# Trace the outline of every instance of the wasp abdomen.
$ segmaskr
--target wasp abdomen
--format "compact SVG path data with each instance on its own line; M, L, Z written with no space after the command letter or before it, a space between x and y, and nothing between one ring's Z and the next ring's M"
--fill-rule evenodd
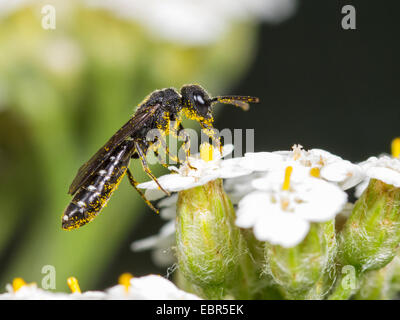
M72 200L65 210L62 219L62 228L67 230L77 228L91 221L106 204L114 191L118 186L121 180L125 174L129 164L132 152L132 141L126 141L116 148L111 156L92 176L87 182L78 189Z

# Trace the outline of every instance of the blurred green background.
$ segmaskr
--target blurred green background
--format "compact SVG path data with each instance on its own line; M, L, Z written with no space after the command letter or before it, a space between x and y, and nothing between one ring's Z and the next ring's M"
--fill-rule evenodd
M153 90L168 87L177 87L189 83L199 83L212 93L219 94L230 93L229 89L239 81L253 60L257 42L258 22L245 19L234 22L214 41L197 44L170 40L146 29L142 24L132 19L124 19L107 9L87 7L80 1L36 1L34 5L26 5L6 11L1 6L0 31L0 289L17 276L41 286L43 265L53 265L56 269L57 291L67 291L66 278L73 275L78 278L83 290L102 289L116 280L121 270L118 266L120 248L129 246L127 240L133 231L147 227L136 225L144 215L152 214L127 181L123 181L102 213L90 224L77 230L67 232L61 229L61 215L71 198L67 194L68 188L78 169L133 113L137 104ZM42 8L44 4L53 4L56 9L56 30L47 30L42 27ZM132 267L128 265L124 271L140 270L144 274L155 270L148 262L137 259ZM134 161L132 167L139 181L147 180L138 163Z

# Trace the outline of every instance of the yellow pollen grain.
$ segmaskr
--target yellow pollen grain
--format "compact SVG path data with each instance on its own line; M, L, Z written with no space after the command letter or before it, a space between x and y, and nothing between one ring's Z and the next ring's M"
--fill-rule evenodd
M320 178L320 169L318 167L314 167L310 169L310 175L313 177Z
M213 146L206 142L205 142L200 145L200 156L203 161L207 162L213 160Z
M281 199L280 204L281 204L281 208L284 212L285 211L288 209L289 205L289 201L286 199Z
M16 292L24 286L26 286L27 285L25 281L21 278L14 278L12 284L12 285L14 292Z
M393 139L391 145L391 152L393 157L395 158L399 158L400 154L400 137L396 137L398 138Z
M285 168L285 174L284 181L282 186L282 190L289 190L290 186L290 179L293 169L292 165Z
M72 293L81 293L81 290L78 281L75 277L70 277L67 279L67 283Z
M120 275L118 281L119 284L124 286L126 292L130 291L129 290L130 285L130 281L133 277L132 274L128 273L124 273Z

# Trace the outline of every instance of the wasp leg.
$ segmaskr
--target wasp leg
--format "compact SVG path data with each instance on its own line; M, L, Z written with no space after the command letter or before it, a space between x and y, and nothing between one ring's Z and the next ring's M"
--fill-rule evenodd
M190 136L184 130L183 126L181 125L180 124L178 136L183 138L184 140L182 146L186 156L186 161L189 168L193 170L197 170L197 168L192 166L190 163L189 159L190 155Z
M171 153L167 144L165 140L161 140L160 142L162 147L168 156L173 162L177 164L181 164L181 162L178 156Z
M154 151L154 153L158 159L161 165L166 168L168 169L169 167L170 166L166 163L164 158L160 155L158 151Z
M159 161L159 163L163 166L168 169L169 167L169 165L167 163L166 158L159 153L159 149L162 144L160 139L157 139L152 145L152 149L154 153Z
M202 128L203 128L202 130L212 141L219 150L221 155L222 155L222 146L220 138L217 133L217 130L212 126L204 124L201 124Z
M159 210L154 207L151 203L145 196L143 192L138 188L137 187L138 183L134 178L130 170L128 168L127 171L127 175L130 183L135 189L146 203L150 208L158 214L159 212Z
M184 129L181 123L181 120L174 118L172 121L170 118L169 127L169 134L173 137L178 139L180 138L180 134ZM165 149L169 156L171 160L175 162L177 164L182 164L184 163L180 160L178 155L171 154L167 145L165 141L164 142L163 148ZM173 124L171 127L171 123Z
M158 186L160 190L161 190L169 196L172 195L162 187L155 176L154 176L149 167L146 160L142 150L139 144L140 143L135 142L135 147L142 164L143 169L147 174Z
M164 167L169 168L169 167L164 158L162 158L159 154L157 150L161 147L164 151L167 156L168 154L169 159L173 161L173 162L177 164L181 164L181 162L179 158L175 155L171 153L165 139L161 138L158 138L154 144L154 152Z

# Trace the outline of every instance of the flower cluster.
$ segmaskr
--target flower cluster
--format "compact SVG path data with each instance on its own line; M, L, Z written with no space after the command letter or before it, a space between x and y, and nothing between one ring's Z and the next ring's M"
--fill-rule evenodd
M233 145L226 145L221 155L214 148L212 160L208 161L203 160L199 155L190 158L190 164L197 169L191 169L186 162L181 168L171 167L174 173L162 176L158 179L163 188L171 192L177 192L200 186L219 178L225 179L226 189L234 204L238 204L236 226L243 228L253 227L257 238L262 241L268 240L284 246L290 246L298 244L306 235L309 227L309 222L317 222L326 221L335 217L341 210L346 203L347 195L343 190L350 188L359 183L364 178L363 171L359 166L323 150L317 149L306 151L299 145L294 145L291 151L248 153L243 157L221 160L233 151ZM170 221L157 236L136 242L131 246L135 250L147 249L158 244L171 243L171 236L175 234ZM164 199L160 202L161 216L169 220L175 218L177 196L173 195L170 199ZM138 188L146 189L146 196L154 201L164 196L154 181L139 184ZM290 225L297 226L293 231Z
M16 278L0 299L223 299L393 299L400 290L400 259L398 252L400 241L400 138L392 142L392 155L381 155L356 164L320 149L305 150L301 145L294 145L290 151L248 153L238 158L225 159L233 151L233 146L225 145L221 152L207 143L200 145L200 154L189 157L187 162L178 167L170 167L171 173L157 179L163 188L173 194L165 199L153 180L137 186L146 190L146 196L158 202L161 217L167 221L158 234L132 243L132 250L153 249L154 261L163 266L176 264L177 286L163 277L152 275L136 278L127 273L120 276L119 284L102 292L94 291L81 292L78 282L73 276L67 281L72 293L54 293L39 288L34 284L27 284L20 278ZM358 199L354 204L349 202L348 193L355 186Z
M177 260L178 272L182 274L181 286L194 289L197 294L206 298L233 298L344 299L356 296L362 290L358 287L349 289L345 286L340 268L349 267L354 268L358 283L372 283L368 279L374 270L390 265L396 254L400 239L400 180L399 139L394 139L392 156L385 155L356 164L321 149L305 150L301 145L294 145L290 151L263 152L246 153L243 157L223 160L234 149L228 144L221 153L207 144L201 145L200 154L190 158L187 164L171 168L172 173L158 178L163 188L176 194L159 202L162 217L168 221L158 235L132 243L132 250L155 249L157 261L164 265L170 264ZM162 195L154 182L147 182L139 185L151 199L159 199ZM362 197L354 204L348 202L348 191L357 186L356 194ZM222 268L233 261L237 266L224 271L223 276L215 270L209 270L207 266ZM236 288L231 279L237 281L240 277L245 278L248 288ZM220 264L215 264L216 260L226 259ZM210 241L216 250L210 250Z
M193 294L180 290L170 281L158 275L150 275L137 278L128 273L124 273L119 278L119 284L104 291L91 291L81 292L79 284L76 278L72 277L67 279L67 283L72 293L51 292L37 287L35 283L28 284L21 278L14 278L13 283L6 286L7 293L0 294L0 300L126 300L198 300L200 298Z

